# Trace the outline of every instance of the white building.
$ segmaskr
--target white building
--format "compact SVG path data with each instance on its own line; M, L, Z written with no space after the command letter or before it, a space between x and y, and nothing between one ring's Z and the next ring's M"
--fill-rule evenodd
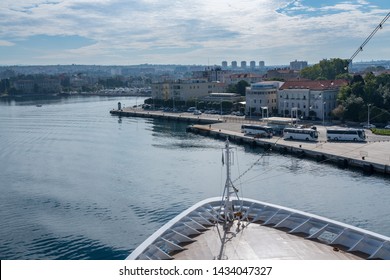
M287 81L279 88L278 95L278 114L285 117L290 117L292 113L294 118L299 116L306 117L315 117L323 120L329 117L332 110L336 108L337 104L337 95L340 87L347 84L347 81L343 80L337 80L305 81L300 80L296 81Z
M270 114L277 111L278 104L277 103L277 95L279 87L283 84L283 82L273 81L271 82L261 82L253 84L251 86L246 88L246 107L245 111L247 115L251 116L252 115L259 115Z

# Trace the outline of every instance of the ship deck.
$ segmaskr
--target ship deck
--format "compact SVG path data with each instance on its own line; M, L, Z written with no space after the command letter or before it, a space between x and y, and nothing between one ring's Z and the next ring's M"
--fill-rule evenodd
M226 242L222 259L239 260L271 259L284 260L357 260L362 258L354 254L338 249L340 248L334 247L297 236L289 234L281 230L257 224L250 224L236 233L237 225L233 226L232 233L228 237L230 240ZM196 241L186 246L186 250L179 252L172 257L176 260L199 260L216 259L220 251L221 245L221 240L218 232L222 232L222 227L213 226L206 231L192 239Z
M240 219L231 219L227 224L226 238L221 238L224 232L221 226L226 225L221 218L221 201L218 197L204 200L194 205L181 213L158 230L131 253L127 259L148 259L207 260L219 259L242 260L270 259L287 260L323 260L390 259L390 238L385 236L319 216L288 208L251 199L233 200L234 208L241 209ZM224 246L222 255L221 250L222 239Z

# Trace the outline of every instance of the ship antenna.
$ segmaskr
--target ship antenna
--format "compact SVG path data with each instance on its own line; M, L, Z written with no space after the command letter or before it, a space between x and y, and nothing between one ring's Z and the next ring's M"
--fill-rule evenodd
M231 179L231 173L232 153L230 145L228 138L225 143L225 147L224 152L225 158L222 162L226 162L226 180L223 195L222 197L223 201L222 200L223 206L225 219L228 218L232 220L234 216L234 208L231 200L234 195L239 201L238 190L234 185Z
M232 157L231 159L232 152L229 143L228 138L225 143L224 156L226 156L222 158L223 165L226 161L226 180L223 194L221 204L221 208L220 213L222 221L223 227L223 237L221 237L221 245L220 252L217 258L220 260L222 259L223 253L224 248L227 241L227 235L230 231L230 229L236 217L240 217L239 216L240 211L235 211L232 199L234 195L238 201L240 200L238 194L238 190L233 184L231 177L231 167Z

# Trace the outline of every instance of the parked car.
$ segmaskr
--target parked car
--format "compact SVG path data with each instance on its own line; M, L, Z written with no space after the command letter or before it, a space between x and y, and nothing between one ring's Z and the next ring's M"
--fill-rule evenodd
M189 108L188 108L187 112L195 112L196 110L196 108L195 107L191 107Z
M203 113L201 111L197 110L196 110L192 113L195 115L200 115Z
M363 128L368 129L376 128L376 126L372 124L366 124L368 125L364 125Z

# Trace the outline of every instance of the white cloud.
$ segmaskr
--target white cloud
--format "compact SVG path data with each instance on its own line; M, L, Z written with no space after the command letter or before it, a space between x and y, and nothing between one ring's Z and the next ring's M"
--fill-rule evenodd
M8 47L16 45L12 42L3 40L0 40L0 47L2 46L4 47Z
M198 58L204 62L210 56L214 63L220 63L221 58L254 59L281 61L287 62L292 59L314 59L328 57L348 56L349 50L330 47L336 45L343 45L346 40L352 43L353 49L357 47L381 20L385 14L383 9L375 8L367 1L348 2L344 1L332 6L324 6L317 8L306 6L300 1L274 0L215 1L205 0L192 1L188 0L168 0L164 1L150 0L60 0L47 1L31 0L19 1L1 0L0 5L0 25L4 28L0 29L0 42L16 42L22 40L27 43L30 36L43 34L51 36L78 36L90 39L91 45L71 50L64 50L60 55L66 57L82 58L91 60L104 57L116 63L125 58L120 56L132 55L135 61L138 55L143 62L153 63L157 59L175 63L183 63L194 62ZM40 58L56 56L49 52ZM389 35L389 28L380 31Z

